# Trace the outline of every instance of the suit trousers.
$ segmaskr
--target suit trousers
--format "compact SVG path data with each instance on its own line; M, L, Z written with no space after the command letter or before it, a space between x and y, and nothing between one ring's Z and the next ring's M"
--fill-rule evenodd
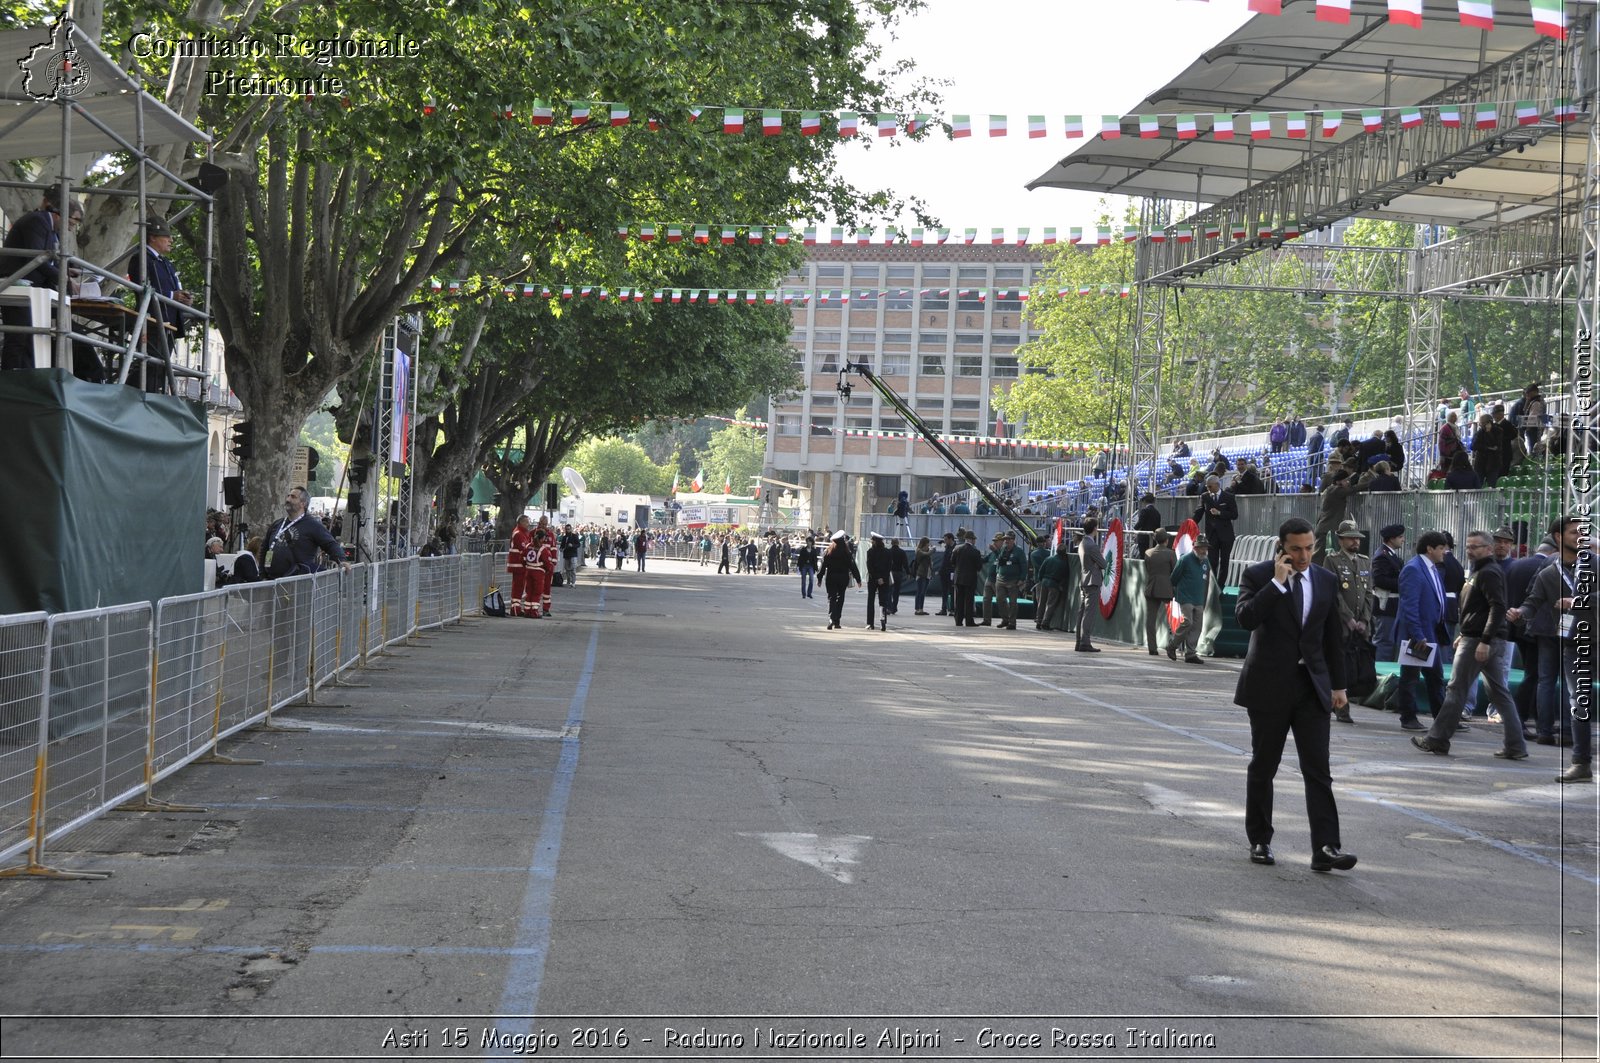
M1077 646L1090 645L1093 629L1100 612L1100 585L1080 587L1081 598L1077 638Z
M1187 658L1198 656L1198 646L1203 626L1204 606L1200 604L1179 604L1184 616L1184 624L1175 635L1177 651Z
M825 586L828 603L830 620L836 627L841 624L848 583L837 585L828 582Z
M1395 698L1402 720L1413 720L1417 717L1416 684L1419 677L1423 679L1429 705L1426 711L1435 716L1442 707L1445 695L1445 686L1442 673L1442 662L1448 644L1442 641L1437 646L1434 663L1430 667L1401 666Z
M1273 781L1279 767L1288 734L1293 733L1304 787L1313 850L1326 846L1341 847L1338 816L1332 789L1329 762L1330 711L1324 708L1308 673L1303 666L1296 666L1297 677L1289 684L1281 703L1268 707L1251 707L1247 710L1251 726L1252 757L1247 770L1246 809L1246 832L1250 844L1266 844L1272 841Z
M1157 634L1158 627L1167 627L1168 613L1171 599L1153 598L1146 597L1145 627L1148 652L1155 653L1159 650Z
M953 584L952 592L954 621L958 626L974 624L975 585Z

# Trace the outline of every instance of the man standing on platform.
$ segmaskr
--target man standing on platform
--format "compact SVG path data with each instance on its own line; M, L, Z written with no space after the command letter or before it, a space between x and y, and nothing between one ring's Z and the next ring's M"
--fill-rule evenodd
M1448 549L1448 541L1442 531L1427 531L1417 538L1415 555L1404 567L1400 575L1399 611L1397 634L1401 649L1418 661L1427 660L1427 664L1402 664L1395 698L1401 718L1400 727L1407 730L1425 730L1417 718L1416 685L1419 676L1424 680L1430 713L1436 716L1443 704L1444 690L1442 659L1449 640L1445 626L1446 597L1439 565Z
M59 252L63 229L70 230L83 220L83 206L75 200L70 203L64 219L58 204L59 191L53 187L44 191L39 208L18 217L6 235L3 246L9 253L0 255L0 276L8 276L19 269L38 252ZM32 334L8 332L0 336L0 369L34 369ZM54 260L45 260L20 277L32 286L58 292L60 279L59 264ZM28 305L8 305L0 308L0 322L8 326L25 328L35 324Z
M1329 764L1329 713L1346 707L1343 631L1336 604L1338 583L1329 571L1311 564L1315 541L1312 525L1301 518L1291 518L1280 525L1276 559L1249 566L1242 575L1236 615L1239 623L1252 636L1233 700L1247 709L1251 726L1252 756L1247 772L1246 829L1252 863L1271 865L1273 783L1288 734L1294 733L1311 829L1313 871L1349 870L1357 864L1356 855L1343 852Z
M1158 655L1157 636L1158 627L1166 627L1170 604L1174 596L1173 576L1177 562L1176 555L1169 545L1168 532L1159 528L1154 531L1153 545L1144 556L1145 629L1148 653L1153 656ZM1168 655L1175 658L1176 638L1169 640Z
M1219 477L1212 475L1206 479L1207 490L1202 496L1194 517L1213 549L1212 571L1219 588L1227 586L1228 567L1235 538L1234 521L1238 519L1237 505L1233 492L1223 489Z
M1374 601L1373 616L1376 627L1376 640L1375 653L1378 660L1391 662L1396 660L1398 651L1397 626L1399 607L1399 580L1404 561L1399 552L1406 530L1404 524L1392 524L1383 527L1379 533L1381 544L1372 559L1371 570Z
M1323 563L1340 580L1337 607L1340 621L1343 625L1347 647L1360 639L1370 645L1373 635L1373 619L1370 593L1373 566L1367 557L1359 553L1361 533L1354 520L1346 520L1336 528L1340 551L1327 557ZM1340 722L1353 723L1347 706L1334 712ZM1356 677L1347 671L1347 683Z
M1096 653L1101 651L1092 644L1092 633L1096 618L1100 610L1100 598L1106 564L1101 545L1097 537L1098 523L1095 518L1087 518L1084 523L1079 548L1079 558L1082 575L1080 584L1081 592L1081 607L1075 651Z
M1198 643L1203 629L1204 609L1208 592L1207 579L1210 573L1207 557L1210 545L1203 536L1195 540L1192 551L1180 558L1174 570L1173 579L1174 598L1183 613L1183 620L1168 647L1168 657L1175 660L1178 649L1183 648L1185 663L1204 664L1197 652Z

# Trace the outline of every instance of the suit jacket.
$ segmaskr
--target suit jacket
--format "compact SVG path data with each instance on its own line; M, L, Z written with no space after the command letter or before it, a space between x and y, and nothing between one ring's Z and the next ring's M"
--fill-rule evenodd
M1238 509L1233 492L1223 488L1218 494L1202 493L1200 504L1193 518L1202 525L1205 536L1214 547L1224 544L1231 544L1236 538L1233 523L1238 517ZM1214 517L1208 511L1216 507L1220 512L1220 516Z
M1083 572L1081 586L1085 588L1099 588L1103 583L1103 576L1106 566L1106 562L1100 542L1092 536L1086 536L1080 541L1079 554Z
M1150 550L1144 558L1145 580L1144 594L1148 599L1169 600L1174 597L1173 575L1177 560L1176 553L1169 547L1158 547Z
M1344 628L1337 611L1338 580L1328 569L1313 565L1305 571L1311 582L1312 601L1308 618L1303 626L1295 612L1293 596L1273 584L1274 562L1265 561L1247 567L1241 579L1236 615L1240 626L1251 632L1250 644L1236 689L1234 703L1250 708L1266 709L1283 705L1285 690L1293 690L1294 673L1302 660L1325 710L1332 712L1332 691L1345 689Z
M1424 554L1415 554L1402 568L1399 581L1399 607L1397 637L1404 641L1424 641L1430 643L1441 643L1445 641L1443 626L1446 605L1443 599L1443 574L1439 573L1438 591L1428 569L1438 570Z
M19 252L32 252L56 249L60 244L54 215L42 210L36 210L19 216L5 237L4 247ZM44 262L22 277L34 286L56 290L59 284L59 271L54 263ZM0 259L0 276L7 275L20 266L24 255L12 254Z

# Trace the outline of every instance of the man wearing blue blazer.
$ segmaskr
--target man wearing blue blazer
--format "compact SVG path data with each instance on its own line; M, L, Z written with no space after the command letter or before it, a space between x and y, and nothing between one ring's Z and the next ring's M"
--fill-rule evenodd
M1449 548L1449 541L1442 531L1428 531L1419 536L1415 544L1416 554L1402 569L1399 581L1399 608L1396 629L1396 639L1403 657L1408 648L1415 657L1427 657L1432 646L1432 663L1426 667L1402 665L1395 696L1401 718L1400 726L1407 730L1425 730L1417 718L1416 683L1419 677L1423 678L1429 704L1428 713L1435 716L1444 704L1445 688L1442 672L1443 647L1452 642L1444 626L1446 597L1440 565Z
M1311 866L1315 872L1352 869L1357 861L1354 854L1343 852L1329 766L1330 713L1347 707L1343 625L1338 612L1339 581L1330 570L1311 564L1316 544L1312 524L1301 518L1290 518L1279 527L1276 559L1249 566L1242 576L1236 614L1240 626L1252 635L1233 701L1247 709L1251 727L1252 757L1247 771L1246 826L1251 862L1269 865L1276 862L1271 849L1273 785L1288 734L1293 732L1304 785L1313 851Z

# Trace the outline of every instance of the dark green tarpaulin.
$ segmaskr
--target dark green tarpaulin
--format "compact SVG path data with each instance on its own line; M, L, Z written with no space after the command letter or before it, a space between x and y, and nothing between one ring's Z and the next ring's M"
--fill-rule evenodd
M204 590L203 544L207 435L203 406L171 396L146 394L130 387L86 383L60 369L0 372L0 448L5 468L0 490L0 614L41 610L59 612L156 599Z

